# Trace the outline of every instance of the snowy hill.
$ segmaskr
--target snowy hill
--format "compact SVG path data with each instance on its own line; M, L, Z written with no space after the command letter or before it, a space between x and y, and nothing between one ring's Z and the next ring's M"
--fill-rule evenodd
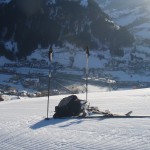
M149 8L150 1L148 0L131 0L133 1L128 0L124 1L125 0L97 0L97 2L104 11L111 16L112 20L113 20L122 26L126 26L134 35L136 37L136 41L135 45L136 45L134 50L136 51L135 54L136 55L139 57L143 58L145 60L149 60L150 56L150 47L149 49L150 43L150 25Z
M0 103L0 150L46 150L50 149L54 150L63 149L82 150L84 149L89 150L93 149L94 150L137 150L149 150L150 144L150 125L149 127L150 111L149 107L150 105L150 89L143 89L141 90L122 91L118 92L94 93L89 94L89 101L92 106L98 106L102 110L108 109L115 113L125 113L132 110L134 116L147 116L147 118L143 118L109 119L66 119L62 120L58 119L54 120L54 119L47 121L44 120L46 113L46 104L47 98L25 99L13 101L3 102ZM50 98L50 116L54 115L53 114L54 108L58 103L64 96L55 96ZM79 98L85 99L85 95L78 95Z
M92 49L110 50L110 54L117 56L124 56L124 47L131 47L134 41L134 37L124 28L120 27L116 24L110 20L109 16L102 11L94 1L80 0L75 1L71 0L60 0L54 1L45 0L43 1L39 0L35 2L34 0L32 2L23 0L18 1L12 0L7 5L6 1L0 1L5 3L0 3L0 22L1 20L0 29L0 55L3 55L12 60L23 58L30 55L39 45L42 48L46 48L53 44L58 45L62 47L66 41L84 49L88 46Z

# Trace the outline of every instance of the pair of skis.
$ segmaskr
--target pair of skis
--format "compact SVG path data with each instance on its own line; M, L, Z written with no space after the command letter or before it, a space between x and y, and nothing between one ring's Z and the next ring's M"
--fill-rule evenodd
M132 116L124 114L120 115L122 114L115 114L111 113L111 115L109 114L102 115L104 114L95 115L95 114L83 116L78 116L66 117L54 118L57 119L97 119L95 118L99 119L98 118L100 119L115 118L113 119L118 118L149 118L146 116Z
M108 110L102 111L99 110L98 107L87 107L89 108L85 109L85 112L78 116L64 117L60 117L60 118L58 117L57 119L90 119L94 118L92 119L97 118L140 118L138 117L143 118L146 116L132 116L130 115L134 112L130 111L124 114L117 114L113 113Z
M88 114L87 112L87 116L84 117L91 118L98 118L102 117L113 118L119 118L123 117L121 118L125 117L126 118L131 117L131 114L134 112L130 111L124 114L118 114L112 113L112 112L108 110L102 111L99 110L98 107L89 107L87 110Z
M108 116L130 116L132 113L132 111L127 112L127 113L122 115L120 114L115 114L108 110L102 111L99 110L98 107L89 107L88 109L87 107L87 112L90 114L96 115L95 114L99 115Z

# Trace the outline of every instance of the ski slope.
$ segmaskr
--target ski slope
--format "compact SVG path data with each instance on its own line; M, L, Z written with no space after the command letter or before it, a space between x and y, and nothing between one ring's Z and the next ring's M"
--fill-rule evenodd
M46 108L47 98L23 99L22 97L21 100L6 101L0 103L0 150L67 150L149 150L150 146L150 117L144 118L143 119L139 118L134 119L128 118L111 119L107 118L87 119L51 119L48 121L44 120L46 113ZM89 101L92 106L98 106L102 110L108 109L113 112L123 114L131 110L133 111L133 115L139 115L150 116L150 89L142 89L140 90L121 91L111 92L89 93ZM50 98L50 116L53 116L54 106L65 96L55 96ZM86 95L78 95L78 97L84 99Z

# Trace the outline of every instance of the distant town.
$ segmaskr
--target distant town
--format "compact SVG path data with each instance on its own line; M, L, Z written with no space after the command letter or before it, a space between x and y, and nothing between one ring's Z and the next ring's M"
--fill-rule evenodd
M48 80L49 68L52 74L50 94L53 95L63 94L67 94L72 93L70 94L85 93L85 69L77 69L80 73L79 75L75 74L73 79L72 74L63 72L64 66L56 62L49 66L48 62L44 60L39 60L34 58L30 60L22 60L18 62L12 63L5 63L2 67L1 65L0 72L1 78L2 80L4 75L4 80L0 84L0 95L6 94L9 95L14 95L24 97L38 97L47 96L48 92ZM106 69L99 69L89 68L89 84L108 88L108 91L120 89L137 88L143 88L150 87L150 82L144 81L123 81L119 80L111 75L111 71L116 71L121 70L129 74L130 78L134 78L134 74L138 73L142 75L146 71L150 70L150 66L146 64L149 62L143 62L143 60L133 57L133 61L129 62L128 66L121 67L127 62L113 59L106 65ZM107 69L110 73L104 73Z

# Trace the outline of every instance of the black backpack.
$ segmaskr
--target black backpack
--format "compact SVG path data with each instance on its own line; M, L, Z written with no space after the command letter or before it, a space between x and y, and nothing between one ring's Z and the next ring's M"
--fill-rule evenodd
M68 97L62 99L58 105L58 106L55 107L55 113L53 117L54 118L70 117L75 116L80 116L82 114L83 116L86 115L85 110L87 106L86 102L87 103L85 100L83 100L77 99L79 98L75 95L72 95Z

